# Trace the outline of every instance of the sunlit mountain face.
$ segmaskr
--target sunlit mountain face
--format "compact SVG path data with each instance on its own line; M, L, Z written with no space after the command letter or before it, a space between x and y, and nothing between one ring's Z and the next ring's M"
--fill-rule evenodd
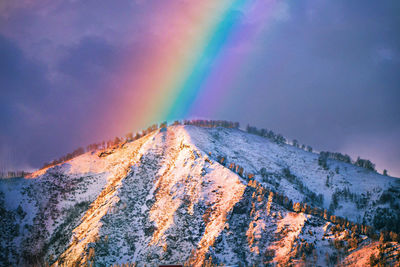
M1 264L19 266L41 264L56 266L88 265L101 266L132 264L156 266L162 264L178 264L194 266L211 265L294 265L307 264L324 266L341 265L365 266L372 262L396 265L399 261L399 210L400 184L398 178L381 175L367 166L357 166L358 162L330 154L312 152L312 148L289 144L282 136L248 127L247 131L240 130L236 123L187 121L185 126L178 122L171 126L154 127L142 135L97 148L62 162L50 165L25 178L1 179Z

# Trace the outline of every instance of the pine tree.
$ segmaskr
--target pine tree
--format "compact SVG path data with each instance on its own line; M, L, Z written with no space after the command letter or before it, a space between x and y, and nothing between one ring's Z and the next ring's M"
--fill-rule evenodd
M293 141L293 146L298 148L299 147L299 143L295 138Z
M121 140L119 137L115 137L113 144L116 145L120 144Z
M296 203L293 204L293 210L296 212L300 212L301 210L301 203L296 202Z
M128 142L133 140L133 134L134 133L131 132L127 133L125 137L126 137L126 141L128 141Z

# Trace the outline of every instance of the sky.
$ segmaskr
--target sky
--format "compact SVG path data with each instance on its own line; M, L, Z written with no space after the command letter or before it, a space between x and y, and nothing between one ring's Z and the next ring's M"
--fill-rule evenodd
M32 170L81 146L138 131L156 122L167 120L198 118L239 121L244 128L248 124L281 133L290 140L295 139L320 151L340 152L369 159L376 164L379 171L387 169L390 175L400 177L400 31L400 1L344 0L330 1L322 0L287 1L281 0L206 0L202 1L180 0L5 0L0 2L0 169L19 169Z

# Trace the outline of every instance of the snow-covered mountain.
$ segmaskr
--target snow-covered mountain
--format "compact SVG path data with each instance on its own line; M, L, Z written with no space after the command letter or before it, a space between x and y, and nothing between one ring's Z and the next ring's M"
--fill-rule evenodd
M156 130L133 142L128 142L108 150L88 152L69 161L34 173L31 179L8 179L0 181L1 244L0 264L21 266L48 263L54 266L90 265L99 266L128 263L150 266L161 264L183 264L197 266L209 264L224 264L229 266L306 264L314 266L343 265L363 266L374 263L398 264L400 247L397 234L400 226L400 179L386 176L344 162L328 159L326 168L319 165L319 155L285 144L278 144L268 139L236 129L176 125ZM387 234L378 235L380 230L388 230Z

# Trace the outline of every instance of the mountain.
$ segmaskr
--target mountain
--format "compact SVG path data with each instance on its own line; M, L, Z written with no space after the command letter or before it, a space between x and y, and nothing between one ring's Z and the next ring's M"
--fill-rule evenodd
M296 265L329 266L337 265L364 266L371 263L393 265L399 264L400 182L398 178L383 176L373 171L329 158L322 165L320 155L233 128L209 128L186 125L178 125L158 129L134 141L124 143L106 150L88 152L63 163L37 171L29 179L17 178L0 180L1 241L0 260L1 265L29 266L48 263L54 266L72 266L77 265L110 266L115 264L136 263L140 266L156 266L160 264L183 264L196 266L218 264L233 266Z

